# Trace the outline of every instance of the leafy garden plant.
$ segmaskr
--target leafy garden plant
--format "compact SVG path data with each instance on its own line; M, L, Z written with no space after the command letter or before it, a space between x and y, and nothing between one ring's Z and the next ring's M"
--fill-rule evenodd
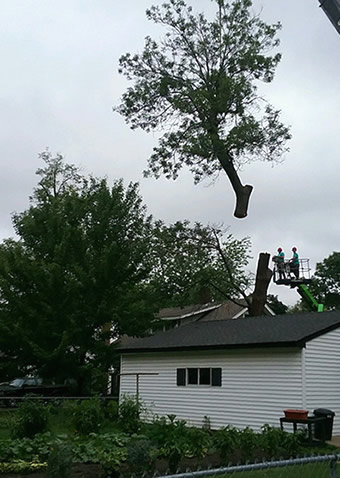
M129 471L133 473L138 476L152 471L155 459L158 453L153 443L147 438L141 437L133 440L128 444L127 449L127 458L126 462L129 467Z
M83 400L74 408L73 413L73 420L75 427L76 431L82 435L86 435L93 432L98 432L103 422L104 417L103 414L103 410L99 398L95 398L87 400Z
M113 400L108 400L108 401L104 406L104 417L111 422L114 422L118 420L119 412L119 406L117 401Z
M12 427L12 434L14 438L32 437L37 434L46 431L48 427L48 407L37 400L35 400L28 398L21 403L13 420Z
M61 443L62 444L57 443L53 448L48 459L47 478L71 478L71 468L73 459L72 455L72 451L71 447L67 444Z
M10 462L0 462L0 474L5 473L31 473L45 471L47 468L47 464L46 462L18 460Z
M124 395L121 399L119 405L118 417L123 431L127 433L135 433L140 430L142 423L141 418L141 414L145 409L141 401L134 397L130 395Z

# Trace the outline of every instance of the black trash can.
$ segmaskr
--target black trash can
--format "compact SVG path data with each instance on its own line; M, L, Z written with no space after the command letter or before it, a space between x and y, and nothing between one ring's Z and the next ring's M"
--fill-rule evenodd
M315 427L314 434L315 438L322 440L331 440L332 436L333 424L335 414L336 413L328 409L321 408L314 410L314 416L319 417L323 417L325 421L322 421L315 423Z

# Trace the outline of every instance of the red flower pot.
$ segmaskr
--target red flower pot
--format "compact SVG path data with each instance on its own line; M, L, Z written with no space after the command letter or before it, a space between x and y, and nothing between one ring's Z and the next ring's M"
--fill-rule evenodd
M285 409L284 412L286 418L291 419L307 420L308 416L308 411L304 410L294 409Z

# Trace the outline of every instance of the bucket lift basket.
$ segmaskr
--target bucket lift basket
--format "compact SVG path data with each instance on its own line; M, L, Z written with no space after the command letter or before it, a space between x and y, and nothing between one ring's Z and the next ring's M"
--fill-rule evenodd
M274 282L278 285L287 285L293 288L299 285L304 284L308 284L312 282L311 275L311 269L309 265L309 259L305 258L299 259L299 274L297 279L295 275L292 271L291 265L289 261L285 261L284 263L280 263L277 259L278 256L274 256L272 260L274 261L273 278Z

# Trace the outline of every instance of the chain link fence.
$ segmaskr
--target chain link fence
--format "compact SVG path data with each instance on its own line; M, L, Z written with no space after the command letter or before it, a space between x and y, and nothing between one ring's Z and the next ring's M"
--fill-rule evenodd
M334 453L333 455L315 456L284 460L272 461L250 464L225 467L195 471L190 471L174 474L161 475L155 473L154 478L198 478L224 476L227 478L335 478L340 477L340 467L338 463L340 459L340 455Z

